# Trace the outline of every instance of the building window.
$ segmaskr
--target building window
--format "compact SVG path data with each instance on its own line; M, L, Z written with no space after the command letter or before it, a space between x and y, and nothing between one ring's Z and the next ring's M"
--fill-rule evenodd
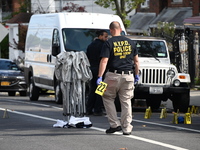
M148 8L149 6L149 0L145 0L145 2L141 3L141 8Z
M1 2L2 8L2 12L11 12L12 10L12 1L10 0L5 0Z

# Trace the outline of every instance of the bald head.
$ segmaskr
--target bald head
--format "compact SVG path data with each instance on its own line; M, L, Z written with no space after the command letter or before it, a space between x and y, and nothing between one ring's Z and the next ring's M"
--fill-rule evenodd
M120 36L120 35L122 31L121 27L119 22L115 21L113 21L112 23L111 21L109 28L110 28L110 32L112 36Z
M111 22L109 28L112 29L121 29L120 23L116 21L112 21L114 22Z

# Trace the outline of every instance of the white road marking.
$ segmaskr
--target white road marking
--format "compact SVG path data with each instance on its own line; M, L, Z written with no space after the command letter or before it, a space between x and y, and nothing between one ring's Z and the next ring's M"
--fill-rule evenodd
M50 108L55 108L56 109L63 110L63 108L61 108L54 106L43 104L30 102L20 101L13 100L7 99L5 100L8 101L18 103L29 104L38 106L42 106Z
M189 131L196 132L200 133L200 130L191 129L189 128L179 127L171 125L159 124L160 123L148 122L140 120L133 119L134 122L138 122L142 123L151 124L159 126L162 126L171 128L175 128L179 130L185 130Z
M170 148L176 150L189 150L187 149L176 146L164 143L149 139L136 136L132 135L126 136L123 135L124 137L130 138L138 140L149 143L156 145L158 145L164 147ZM8 112L12 112L13 113L27 116L41 119L45 120L52 121L56 122L58 120L56 119L46 117L38 116L40 115L35 115L27 113L25 113L13 110L7 109ZM91 129L92 129L100 131L105 132L105 129L95 127L91 127ZM113 134L119 135L122 135L120 132L117 132ZM0 110L5 111L6 109L4 108L0 108Z
M164 143L149 139L136 136L132 135L126 135L128 136L124 135L122 136L124 136L128 138L130 138L146 142L157 145L161 145L159 146L170 148L176 150L189 150L184 148L183 148L168 144ZM105 132L105 130L100 128L92 127L90 127L96 130L102 131ZM118 135L122 135L123 134L119 132L115 132L114 134Z
M188 128L174 126L172 125L168 125L156 123L150 122L139 120L133 119L133 121L138 122L149 124L157 125L158 126L162 126L166 127L173 128L180 130L184 130L189 131L200 133L200 130L196 130ZM38 106L42 106L50 108L54 108L56 109L63 110L63 108L58 107L44 104L29 102L20 101L12 100L5 100L8 101L19 103L30 104Z
M58 121L55 119L50 118L46 117L43 117L38 115L28 114L30 113L25 113L13 110L7 109L7 111L10 112L17 114L23 115L36 118L47 120L52 121ZM0 110L5 111L6 109L4 108L0 108Z

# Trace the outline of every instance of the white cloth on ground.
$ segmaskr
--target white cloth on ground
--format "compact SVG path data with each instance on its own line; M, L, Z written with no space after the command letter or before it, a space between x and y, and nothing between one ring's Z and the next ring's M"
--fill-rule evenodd
M67 121L60 120L58 119L56 123L56 124L53 125L54 128L59 128L70 127L68 126L73 127L82 128L87 127L91 127L92 125L91 121L90 121L89 117L77 117L71 116L69 120L69 124ZM76 126L80 123L82 123L82 125Z

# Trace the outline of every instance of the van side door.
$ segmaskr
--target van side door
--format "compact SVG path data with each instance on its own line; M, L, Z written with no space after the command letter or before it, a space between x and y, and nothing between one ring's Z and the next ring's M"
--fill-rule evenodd
M56 57L54 57L60 53L60 40L59 33L58 29L54 29L53 32L52 38L51 49L51 54L50 52L47 56L47 60L48 66L47 66L49 71L47 77L48 75L48 80L47 78L48 82L47 81L48 85L49 86L52 88L53 91L54 87L54 75L55 69Z
M58 29L54 29L50 28L45 31L48 33L43 33L44 37L44 42L42 43L43 47L47 47L45 48L43 48L42 51L44 62L41 67L40 78L40 83L39 87L46 88L44 89L54 90L54 76L55 66L56 58L57 57L53 56L53 51L57 52L55 53L60 53L60 42L59 33ZM45 39L48 39L48 43L46 40ZM45 44L45 40L46 41L47 44Z

